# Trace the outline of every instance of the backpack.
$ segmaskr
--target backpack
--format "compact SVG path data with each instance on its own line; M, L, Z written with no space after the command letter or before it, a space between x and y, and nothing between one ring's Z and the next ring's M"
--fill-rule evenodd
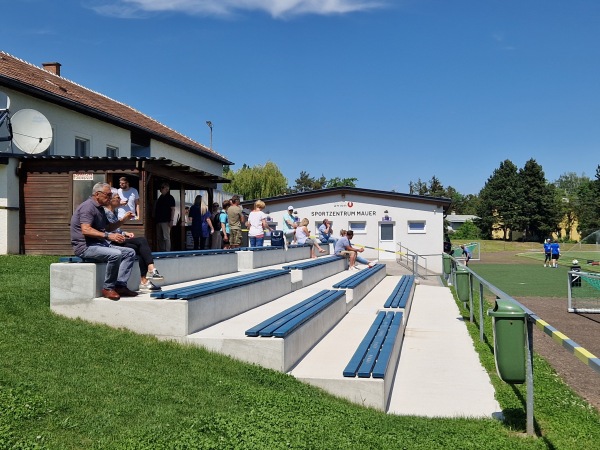
M213 229L218 232L219 231L221 231L220 220L220 216L221 212L219 209L219 211L215 213L212 217L212 219Z

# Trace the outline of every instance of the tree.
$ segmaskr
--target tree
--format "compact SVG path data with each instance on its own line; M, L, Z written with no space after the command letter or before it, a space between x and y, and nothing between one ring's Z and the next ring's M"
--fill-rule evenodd
M553 232L558 229L561 219L560 212L560 208L556 201L554 185L548 183L543 172L542 168L534 159L530 159L525 164L523 168L519 170L518 197L519 212L516 221L524 233L524 240L530 238L542 240Z
M589 183L590 179L584 175L579 176L573 172L568 172L561 175L554 183L556 190L556 202L558 206L559 212L563 222L567 240L571 239L570 233L578 218L577 210L579 207L579 198L578 193L582 185Z
M493 231L500 228L503 232L503 239L507 241L509 230L518 229L520 220L519 202L520 182L516 166L509 160L504 160L489 178L479 194L480 203L477 209L477 214L479 217L475 222L485 236L491 237Z
M459 239L463 240L468 239L479 239L481 236L481 230L470 220L466 220L461 227L452 234L452 239Z
M426 183L424 182L419 178L417 182L414 182L410 181L409 184L409 193L413 195L426 195L428 192L428 188Z
M306 171L301 171L299 177L295 181L295 185L288 190L292 193L304 192L323 189L325 188L342 187L356 187L357 178L343 178L337 177L327 180L324 175L317 179L310 176Z
M224 191L231 193L235 193L242 196L245 199L258 199L281 195L286 193L287 187L287 180L274 162L268 161L264 166L258 165L250 167L245 164L237 171L223 170L231 180L231 183L224 185Z
M356 181L358 181L358 179L353 177L354 178L344 178L334 177L336 178L332 178L327 181L327 188L342 187L356 187Z
M596 171L595 179L586 183L582 183L579 188L577 194L579 200L576 209L578 220L578 230L583 239L600 229L600 165L598 165Z

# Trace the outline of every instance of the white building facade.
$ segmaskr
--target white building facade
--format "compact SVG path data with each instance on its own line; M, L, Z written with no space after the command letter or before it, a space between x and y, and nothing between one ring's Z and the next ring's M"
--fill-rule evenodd
M276 229L282 229L283 219L289 206L293 206L299 219L308 218L310 233L318 237L318 228L326 218L332 222L333 237L338 238L341 229L353 230L354 234L352 242L355 246L364 246L366 251L361 255L369 259L376 258L383 261L395 260L399 251L408 249L423 258L422 265L426 265L428 270L440 274L442 270L441 254L443 247L444 225L444 215L450 204L450 199L402 194L391 192L346 187L328 189L265 199L267 213ZM244 202L244 207L251 208L252 202Z

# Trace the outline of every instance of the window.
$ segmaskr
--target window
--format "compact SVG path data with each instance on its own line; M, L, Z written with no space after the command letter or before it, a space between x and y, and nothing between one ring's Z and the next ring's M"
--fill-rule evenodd
M426 233L426 221L408 221L408 233Z
M351 230L356 234L366 234L366 222L349 222L349 230Z
M118 149L119 151L118 147L111 146L107 146L106 149L106 156L109 157L118 157Z
M83 157L90 156L89 152L90 150L90 141L87 139L77 137L76 139L75 137L75 156L79 157Z
M393 237L394 235L393 231L394 225L390 223L381 223L380 226L381 238L380 236L381 241L393 241Z

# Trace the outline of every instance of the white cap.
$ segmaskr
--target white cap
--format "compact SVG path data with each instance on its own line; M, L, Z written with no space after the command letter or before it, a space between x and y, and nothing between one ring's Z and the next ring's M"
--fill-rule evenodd
M579 263L577 259L574 259L572 262L572 264L576 265L579 264Z
M295 209L292 207L294 206L289 206L288 209L288 211L291 210Z

